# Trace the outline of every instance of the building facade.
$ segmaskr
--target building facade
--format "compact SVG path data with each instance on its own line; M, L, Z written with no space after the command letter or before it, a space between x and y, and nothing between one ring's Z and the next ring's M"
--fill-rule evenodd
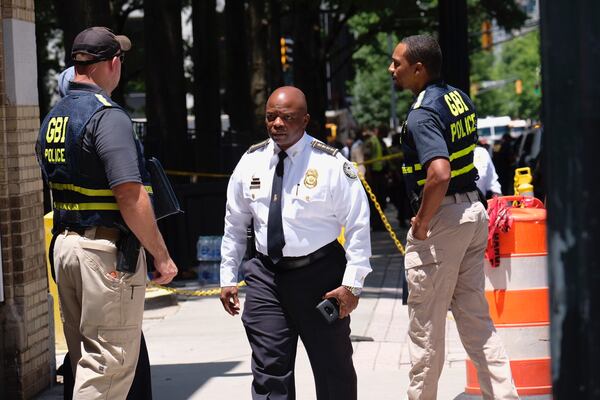
M0 278L0 399L30 399L50 384L53 365L49 334L49 323L50 319L44 241L42 183L40 171L33 153L39 125L36 55L34 0L0 0L0 239L1 243Z

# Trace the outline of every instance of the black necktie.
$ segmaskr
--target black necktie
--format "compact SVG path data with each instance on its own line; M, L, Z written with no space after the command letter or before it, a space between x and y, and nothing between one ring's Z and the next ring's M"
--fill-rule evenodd
M282 185L284 170L284 160L288 155L282 151L278 155L279 161L276 167L273 179L272 188L272 195L269 210L267 238L268 255L275 264L283 257L282 250L285 245L285 241L282 223L282 208L281 203Z

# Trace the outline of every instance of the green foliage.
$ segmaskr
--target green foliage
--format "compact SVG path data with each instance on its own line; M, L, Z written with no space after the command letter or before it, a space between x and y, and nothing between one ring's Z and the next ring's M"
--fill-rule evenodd
M387 70L391 60L391 52L400 39L398 35L391 34L391 49L387 33L375 33L370 40L365 40L354 54L352 58L356 73L354 79L347 83L353 99L351 109L354 116L361 125L371 127L389 124L390 116L391 88L392 84L391 77ZM381 23L382 16L374 12L367 12L358 14L349 20L349 24L354 34L360 38L365 38L374 27ZM412 101L412 94L405 92L396 92L396 117L401 121Z
M490 115L508 115L514 118L524 118L539 119L541 97L539 92L540 74L539 30L535 30L503 44L498 58L494 59L494 53L482 51L474 54L471 58L471 79L474 84L486 80L518 79L522 81L522 93L516 95L514 81L499 88L474 96L475 104L481 116Z

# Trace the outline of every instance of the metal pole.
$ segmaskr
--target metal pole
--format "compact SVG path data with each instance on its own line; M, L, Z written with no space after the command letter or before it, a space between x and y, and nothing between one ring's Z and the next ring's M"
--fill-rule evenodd
M600 114L600 81L597 77L597 70L600 63L600 26L598 22L600 3L596 0L582 0L574 2L540 1L541 31L543 109L542 118L544 125L543 147L544 171L543 177L547 187L549 284L551 295L551 344L554 399L600 399L600 374L598 363L600 355L600 263L598 248L600 241L600 218L598 208L600 196L600 171L598 167Z

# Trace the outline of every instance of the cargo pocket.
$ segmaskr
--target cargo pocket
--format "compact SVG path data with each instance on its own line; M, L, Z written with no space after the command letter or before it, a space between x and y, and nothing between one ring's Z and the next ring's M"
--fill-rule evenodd
M404 261L409 292L408 300L408 304L414 304L423 303L433 298L436 294L435 281L435 277L440 266L441 255L441 251L435 248L432 246L423 246L417 249L412 249L406 252Z
M114 291L118 291L122 278L124 274L120 272L116 271L117 253L117 248L112 242L105 240L93 240L81 238L78 242L84 256L88 262L83 263L88 267L94 270L101 278L104 286Z
M141 335L141 329L137 326L128 326L124 327L98 327L98 342L101 347L101 351L103 362L99 367L99 372L106 375L118 374L126 363L126 357L132 357L135 352L134 346Z

